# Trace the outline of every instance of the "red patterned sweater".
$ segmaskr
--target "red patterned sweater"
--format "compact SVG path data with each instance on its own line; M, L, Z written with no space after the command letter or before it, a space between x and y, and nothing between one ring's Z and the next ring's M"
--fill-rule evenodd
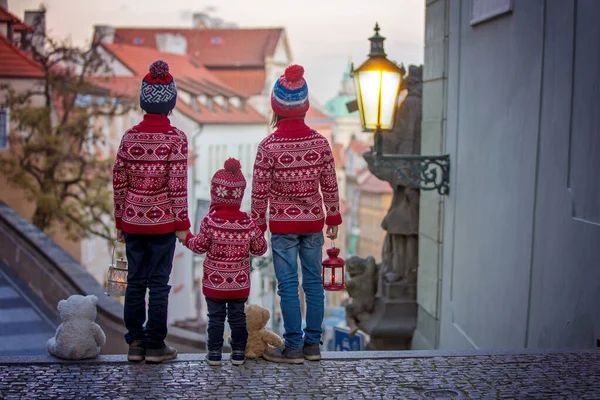
M233 220L220 217L216 212L211 212L203 218L198 235L187 234L186 247L198 254L207 253L203 266L203 278L202 283L203 293L206 297L221 299L235 299L248 298L250 291L250 254L257 256L263 255L267 250L267 243L262 232L247 214L243 213L243 218Z
M306 125L303 118L285 118L278 122L276 131L263 140L258 148L254 169L252 188L252 217L263 231L267 229L266 212L268 206L269 212L269 228L273 234L302 233L314 233L322 231L325 224L332 226L341 225L342 219L339 209L339 201L337 181L333 156L330 146L324 137Z
M190 228L187 203L187 139L185 133L171 126L168 117L154 114L145 114L142 122L124 133L113 168L114 214L117 229L133 234L163 234Z

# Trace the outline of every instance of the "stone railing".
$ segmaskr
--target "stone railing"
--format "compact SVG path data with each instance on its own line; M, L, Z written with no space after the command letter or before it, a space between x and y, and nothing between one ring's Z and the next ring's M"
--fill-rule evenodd
M113 298L106 296L103 288L80 264L42 232L0 200L0 259L24 281L51 310L55 310L58 302L74 294L88 295L93 294L98 297L97 314L97 322L103 329L107 337L107 342L102 350L102 354L117 354L126 352L127 348L123 336L126 331L122 317L123 313L123 306ZM167 341L178 349L180 353L190 353L205 352L206 336L174 327L169 327L169 334Z

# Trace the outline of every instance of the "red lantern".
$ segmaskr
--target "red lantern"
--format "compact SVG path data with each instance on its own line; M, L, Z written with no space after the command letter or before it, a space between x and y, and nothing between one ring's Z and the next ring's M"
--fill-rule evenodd
M344 277L345 273L345 261L338 257L340 249L333 246L326 250L328 256L322 263L322 280L324 289L330 291L339 291L345 289Z

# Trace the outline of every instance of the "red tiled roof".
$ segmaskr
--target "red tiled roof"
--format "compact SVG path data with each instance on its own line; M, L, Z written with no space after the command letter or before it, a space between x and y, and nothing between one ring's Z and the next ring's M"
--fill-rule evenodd
M5 37L0 35L0 77L17 78L43 78L44 74L40 65L38 64L22 51L10 43Z
M110 89L113 93L117 94L137 97L141 81L151 63L160 58L169 64L170 72L174 75L177 85L180 89L198 94L217 95L223 95L227 97L238 97L242 100L243 96L217 78L205 68L187 56L160 52L154 49L118 44L102 44L105 48L131 70L135 76L123 76L107 78L99 77L95 79L98 85ZM266 119L246 103L241 110L234 107L226 110L215 104L213 112L198 102L196 109L179 99L176 108L182 113L200 123L245 124L266 123Z
M306 117L304 117L308 120L318 120L329 119L329 116L327 115L316 107L311 105L311 106L307 112Z
M211 71L212 74L236 90L243 95L248 97L258 95L261 93L265 85L266 74L264 69L245 69L241 70L233 69L221 70L217 69Z
M226 84L222 82L208 71L205 67L192 60L187 56L161 52L157 50L143 47L117 44L103 44L104 48L110 52L132 71L137 76L141 79L146 74L151 63L159 59L166 61L169 65L170 73L175 77L176 81L180 81L189 80L201 83L206 82L210 84L216 85L232 94L241 95Z
M23 31L34 32L33 28L30 26L22 22L18 23L17 23L13 26L13 30L18 32L19 31Z
M375 176L369 173L365 180L358 186L360 191L369 192L367 193L392 194L393 190L388 182L380 180Z
M214 112L199 103L197 105L197 110L194 109L189 105L181 101L177 101L177 109L182 113L200 123L217 124L266 124L267 122L266 118L260 114L248 104L244 104L242 110L232 106L227 110L226 110L214 103Z
M6 9L5 8L0 6L0 22L10 22L15 24L20 23L21 23L21 20L15 16Z
M237 67L264 66L266 57L273 56L277 45L283 32L283 28L249 29L192 29L170 28L117 28L115 32L115 42L143 47L157 48L156 34L179 34L186 38L188 55L199 59L206 67Z

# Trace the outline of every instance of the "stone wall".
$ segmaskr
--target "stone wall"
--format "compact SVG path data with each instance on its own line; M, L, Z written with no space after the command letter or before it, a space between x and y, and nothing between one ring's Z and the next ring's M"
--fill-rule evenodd
M107 343L102 350L102 354L122 354L128 350L122 335L126 332L122 318L123 312L122 305L113 298L106 296L102 286L71 256L24 218L0 200L0 257L5 264L14 271L51 310L55 310L58 302L74 294L94 294L99 298L97 322L106 333ZM169 327L168 343L177 347L180 353L204 352L206 340L205 336L173 327Z

